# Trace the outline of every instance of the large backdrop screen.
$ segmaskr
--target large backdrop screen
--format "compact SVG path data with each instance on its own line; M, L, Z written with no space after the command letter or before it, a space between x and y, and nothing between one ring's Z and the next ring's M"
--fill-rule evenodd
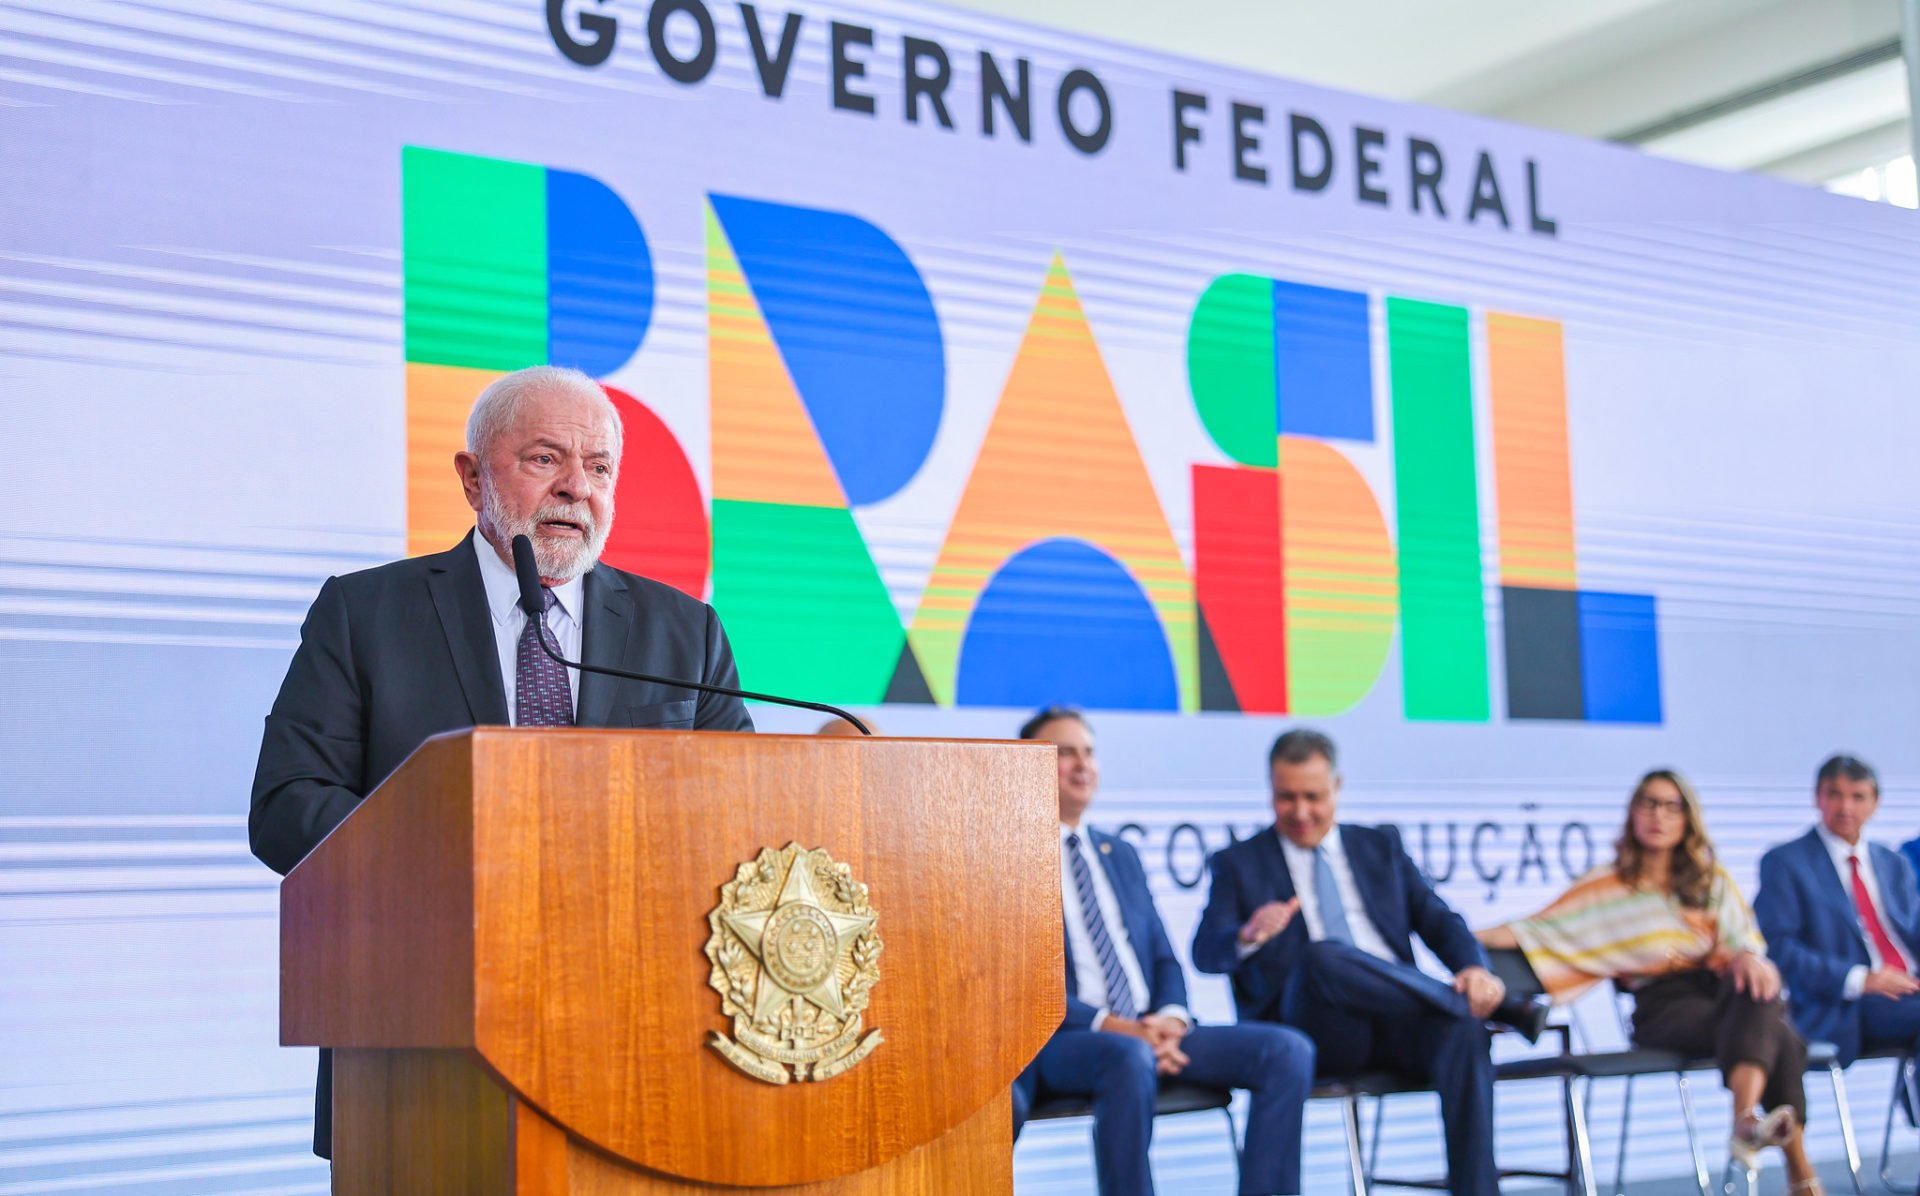
M1668 764L1698 780L1723 853L1750 889L1757 852L1809 823L1811 770L1832 749L1856 750L1883 770L1882 839L1915 832L1920 497L1911 460L1920 436L1920 233L1910 213L1457 114L1346 94L924 5L821 0L388 4L173 2L92 8L27 3L0 12L0 385L9 445L0 540L0 1191L61 1181L176 1192L307 1191L325 1180L305 1150L312 1055L277 1048L275 878L247 854L243 820L259 729L310 600L325 576L452 545L471 524L450 462L472 397L501 372L552 360L603 379L626 424L611 561L709 598L722 614L748 686L874 709L886 733L1003 736L1046 701L1088 707L1106 765L1095 819L1136 839L1183 952L1212 850L1265 824L1264 748L1282 727L1313 723L1341 743L1349 820L1398 823L1416 860L1475 925L1532 907L1609 852L1633 779ZM1087 1187L1085 1125L1036 1127L1015 1155L1025 1192ZM1216 1183L1230 1167L1217 1126L1168 1124L1155 1147L1163 1185ZM1551 1092L1502 1091L1502 1159L1549 1159L1559 1138ZM1383 1170L1437 1168L1437 1122L1417 1098L1390 1110ZM1643 1096L1635 1171L1682 1170L1664 1088ZM1309 1183L1341 1182L1333 1110L1311 1113ZM1200 1015L1228 1016L1224 983L1194 978ZM761 708L762 729L809 730L815 721ZM1618 1119L1607 1088L1593 1114L1603 1143Z

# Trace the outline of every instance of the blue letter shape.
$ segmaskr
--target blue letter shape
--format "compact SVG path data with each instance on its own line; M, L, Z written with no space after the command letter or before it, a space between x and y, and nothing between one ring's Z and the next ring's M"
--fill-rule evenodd
M1582 686L1586 718L1590 721L1659 724L1663 721L1655 599L1651 596L1583 591L1578 594Z
M1372 365L1367 294L1275 280L1274 287L1274 317L1277 423L1280 433L1327 439L1373 442Z
M1157 613L1139 585L1117 561L1082 540L1052 539L1025 548L1005 562L982 592L968 625L958 662L957 703L972 706L1030 706L1066 701L1093 708L1178 710L1178 688L1170 652Z
M601 182L587 175L548 169L547 174L548 308L548 362L577 368L596 378L605 378L629 360L644 338L651 316L653 277L647 243L634 215L621 198Z
M943 340L930 295L902 248L870 223L843 213L714 195L709 198L851 505L868 505L893 495L913 477L931 449L943 412L945 373Z

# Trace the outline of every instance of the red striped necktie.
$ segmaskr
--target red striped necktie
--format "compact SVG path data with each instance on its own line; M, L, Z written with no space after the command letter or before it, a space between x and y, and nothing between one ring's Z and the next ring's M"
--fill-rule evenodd
M1879 955L1882 967L1910 971L1909 959L1905 951L1898 945L1885 928L1874 905L1862 874L1858 855L1850 855L1849 860L1853 898L1862 925Z

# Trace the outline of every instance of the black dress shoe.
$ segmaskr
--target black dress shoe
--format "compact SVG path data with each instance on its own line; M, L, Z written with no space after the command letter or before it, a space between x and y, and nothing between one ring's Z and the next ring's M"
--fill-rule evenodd
M1523 1036L1529 1044L1536 1043L1545 1029L1551 1006L1544 998L1529 998L1507 997L1494 1010L1487 1020L1508 1026Z

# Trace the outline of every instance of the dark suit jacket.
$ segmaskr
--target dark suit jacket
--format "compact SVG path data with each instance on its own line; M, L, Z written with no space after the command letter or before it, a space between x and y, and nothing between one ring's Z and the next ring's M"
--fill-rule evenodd
M249 829L253 854L282 875L291 869L428 737L479 725L508 725L509 718L485 590L470 535L452 550L328 579L309 611L298 647L266 723L251 798ZM738 687L737 668L713 609L669 586L601 565L586 575L582 592L582 659L590 663ZM581 673L575 723L581 726L751 731L752 722L740 699ZM330 1074L323 1057L316 1111L316 1153L330 1150Z
M1152 897L1142 865L1135 849L1123 839L1089 828L1084 832L1094 858L1104 871L1117 899L1128 938L1150 989L1146 1012L1188 1003L1183 968L1174 953ZM1061 1029L1089 1030L1098 1007L1080 998L1070 939L1065 952L1067 1008Z
M1804 836L1769 850L1760 860L1760 886L1752 905L1772 959L1779 968L1788 989L1794 1020L1806 1039L1834 1043L1843 1064L1850 1065L1861 1050L1859 1002L1843 999L1845 979L1851 968L1871 963L1850 889L1844 885L1820 836L1812 829ZM1920 897L1912 869L1899 853L1871 843L1868 848L1889 932L1897 934L1909 952L1920 948Z
M1279 1021L1282 994L1293 967L1310 940L1304 917L1296 916L1286 928L1242 962L1235 951L1239 930L1256 909L1270 901L1287 901L1296 895L1277 829L1270 826L1255 836L1220 850L1210 860L1211 890L1192 943L1194 964L1201 972L1229 974L1239 1019ZM1411 936L1416 933L1452 971L1487 965L1486 955L1462 919L1433 890L1403 848L1397 829L1377 828L1340 824L1344 848L1368 918L1403 963L1414 964Z

